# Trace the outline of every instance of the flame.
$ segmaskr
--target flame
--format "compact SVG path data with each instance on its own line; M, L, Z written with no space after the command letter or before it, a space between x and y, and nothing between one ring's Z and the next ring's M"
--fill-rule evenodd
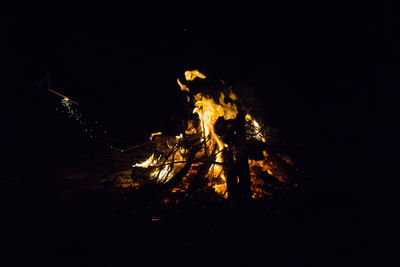
M164 168L163 166L162 169L153 171L150 175L153 178L157 178L161 181L163 181L167 179L168 177L168 175L171 171L171 166L168 164L164 164Z
M162 135L162 132L155 132L157 133L152 133L150 137L149 138L151 142L153 138L153 137L158 135Z
M188 81L192 81L196 78L205 79L206 77L205 75L201 73L197 70L193 70L191 71L185 71L185 79Z
M226 181L225 183L214 185L213 187L216 193L220 194L221 196L222 194L225 199L229 198L228 197L227 188Z
M185 79L188 81L192 81L196 78L205 79L206 77L205 75L201 73L197 70L193 70L191 71L187 71L183 74L185 74ZM179 78L178 77L177 82L179 86L182 91L185 91L189 92L190 91L188 87L180 82Z
M215 132L214 126L218 118L222 117L226 120L231 119L235 119L238 113L236 105L233 103L225 103L225 95L221 92L219 99L219 103L216 103L212 97L202 95L201 93L195 95L195 107L192 113L198 114L201 124L201 129L203 133L203 138L209 138L209 147L213 147L217 144L216 157L215 162L219 163L223 163L222 153L218 153L228 144L225 144ZM211 166L209 170L209 175L214 177L221 176L223 183L214 185L213 187L216 192L221 194L225 194L227 189L226 184L226 179L221 165L217 164ZM233 93L231 94L236 97Z
M231 93L230 91L229 96L233 101L236 101L237 100L237 96L232 92Z
M144 161L140 163L135 163L137 164L132 165L132 167L137 167L148 168L151 164L155 164L156 162L156 160L154 158L154 152L149 158Z
M224 148L224 144L220 138L216 135L214 130L214 126L218 118L222 117L226 120L236 118L238 112L235 104L227 103L229 104L224 103L225 96L222 92L219 99L219 104L216 103L212 97L204 96L200 93L195 96L195 107L192 113L198 114L201 124L202 129L204 129L204 137L211 137L212 141L218 145L218 149L221 150Z
M177 82L182 91L186 91L189 92L190 91L188 87L180 82L179 78L178 77Z
M188 124L188 126L186 130L185 129L185 133L188 135L191 135L196 134L197 130L196 132L196 129L193 124L193 121L189 121Z

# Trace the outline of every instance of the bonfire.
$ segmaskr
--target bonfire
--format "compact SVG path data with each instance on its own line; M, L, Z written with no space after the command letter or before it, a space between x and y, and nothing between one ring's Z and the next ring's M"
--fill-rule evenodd
M156 193L159 199L166 203L178 195L181 199L200 193L222 199L230 199L238 201L269 198L278 190L290 189L298 186L297 171L289 157L274 152L269 145L265 130L265 126L258 122L250 113L250 108L242 101L238 97L224 81L220 81L220 88L214 88L207 90L198 86L207 77L197 70L184 72L184 80L177 79L177 83L180 89L185 96L187 106L192 112L190 118L183 122L182 131L173 136L166 136L159 132L151 134L150 139L152 150L146 159L132 165L132 181L131 186L137 189L151 185L157 188Z

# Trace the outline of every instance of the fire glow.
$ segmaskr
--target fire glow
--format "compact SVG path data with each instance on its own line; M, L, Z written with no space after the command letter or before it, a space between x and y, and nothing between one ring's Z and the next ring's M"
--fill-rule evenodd
M228 197L227 174L226 163L223 155L225 150L233 150L233 160L236 161L236 154L235 149L230 148L230 144L226 143L223 136L217 134L215 128L217 120L221 118L225 121L234 121L238 115L238 97L229 89L225 94L221 91L217 100L211 96L202 93L192 94L188 85L176 79L181 91L187 92L188 102L193 104L193 114L197 114L198 121L188 121L186 130L175 137L164 137L161 132L151 134L150 141L161 151L166 153L159 153L155 152L142 162L134 164L133 167L148 170L148 178L157 183L167 183L182 169L189 160L192 149L187 149L189 143L189 147L197 146L190 169L182 179L181 186L173 188L171 192L186 192L192 177L203 171L207 186L212 188L218 194L226 198ZM251 182L252 198L263 198L271 194L263 189L264 183L263 179L258 177L261 172L267 173L281 182L287 182L288 175L284 172L280 171L279 167L267 151L263 149L262 154L264 158L262 160L248 159ZM254 140L266 144L267 140L262 127L250 114L246 113L244 118L246 134L246 141ZM197 78L206 80L206 76L197 70L184 72L187 83ZM286 160L290 161L287 155Z

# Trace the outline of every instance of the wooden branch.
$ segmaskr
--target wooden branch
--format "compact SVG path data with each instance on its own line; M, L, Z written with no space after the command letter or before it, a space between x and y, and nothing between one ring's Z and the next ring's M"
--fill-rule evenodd
M158 180L160 174L163 167L167 161L168 159L174 152L176 150L177 144L175 144L173 148L172 148L167 156L161 165L160 169L157 175L156 180Z
M172 188L176 187L178 183L182 180L182 178L186 176L190 169L193 163L193 161L197 152L197 147L196 149L192 149L189 154L188 158L184 167L174 176L166 183L164 184L157 190L152 194L152 199L150 199L150 202L156 202L161 200L164 198L165 194L169 193L172 189Z
M292 182L296 183L300 178L299 179L299 174L295 167L289 164L280 157L277 154L274 150L272 150L270 146L266 143L261 142L257 141L251 141L248 145L252 147L251 151L256 149L260 151L260 152L264 150L267 151L268 156L268 160L272 162L276 165L278 169L285 172L287 177L290 181L287 182Z
M210 168L211 165L215 164L219 164L224 165L221 163L213 161L218 153L215 153L217 146L215 145L209 157L208 156L209 160L197 160L193 162L199 162L204 163L198 168L197 173L191 182L190 182L188 190L187 188L187 193L190 194L194 191L202 186L206 181L205 176L206 178L207 173Z
M208 179L205 179L207 173L209 169L211 164L207 163L206 163L202 165L197 169L197 173L190 182L186 192L190 195L194 192L199 188L202 188L205 184L207 180Z

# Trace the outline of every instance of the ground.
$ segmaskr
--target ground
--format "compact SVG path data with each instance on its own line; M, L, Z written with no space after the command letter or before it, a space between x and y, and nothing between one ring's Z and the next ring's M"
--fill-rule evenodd
M72 163L68 161L59 164L58 170L50 170L53 178L41 183L36 182L43 178L34 172L30 177L31 181L3 180L1 196L3 205L2 209L6 223L3 240L6 244L6 254L17 266L21 261L34 262L56 266L218 266L227 264L235 266L261 265L272 266L301 266L308 264L331 266L353 266L362 246L357 227L359 218L354 202L354 195L343 193L313 193L300 190L286 195L275 201L258 202L245 210L229 209L226 203L211 203L205 208L189 208L161 213L150 209L137 209L124 192L116 189L112 183L104 182L102 177L109 179L120 168L130 161L132 157L93 144ZM155 211L159 220L152 220Z

